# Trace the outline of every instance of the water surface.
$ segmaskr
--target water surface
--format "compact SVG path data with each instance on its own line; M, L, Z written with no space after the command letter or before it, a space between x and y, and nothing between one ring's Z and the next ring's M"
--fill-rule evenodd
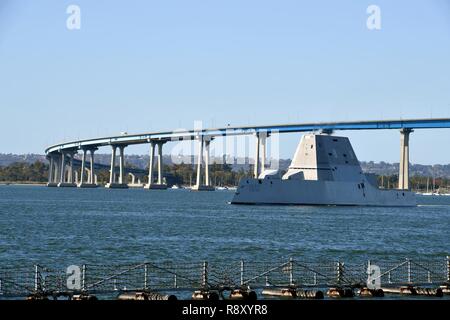
M350 262L385 259L398 260L408 257L442 258L449 254L450 216L450 206L422 206L414 208L289 206L241 206L228 204L234 193L227 191L205 192L192 192L184 190L168 190L164 191L135 189L122 190L59 188L52 188L33 186L0 186L0 265L16 266L31 265L37 263L61 269L71 264L115 264L143 262L176 261L195 262L205 260L220 262L244 260L273 261L293 256L306 261L339 260Z

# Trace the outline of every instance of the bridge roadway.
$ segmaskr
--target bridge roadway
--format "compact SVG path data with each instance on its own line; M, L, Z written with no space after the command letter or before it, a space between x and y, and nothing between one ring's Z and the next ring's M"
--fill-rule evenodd
M265 168L266 150L266 139L274 134L317 131L328 133L339 130L374 130L397 129L401 131L400 154L399 189L409 189L409 135L415 129L429 129L450 128L450 118L424 119L376 120L366 121L334 122L285 124L254 126L225 127L221 128L167 131L115 136L67 142L48 147L45 151L50 162L49 179L48 186L73 187L96 187L94 168L94 153L99 147L111 146L112 150L110 173L110 180L106 187L111 188L127 188L129 184L125 182L124 150L128 145L143 144L150 144L150 154L148 182L145 187L149 189L164 189L168 186L163 183L162 160L162 150L163 144L170 141L191 140L197 140L199 144L199 154L197 166L197 178L194 190L213 190L209 180L209 145L214 138L224 136L254 135L256 139L254 174L256 179ZM74 156L80 149L83 153L80 176L80 182L76 185L74 170ZM117 148L119 151L119 173L117 178L116 167ZM90 169L86 168L86 158L89 151L90 155ZM155 162L157 163L157 176L154 175ZM203 180L201 173L203 165L205 172ZM155 151L157 146L158 152L155 160ZM87 172L89 173L86 180L85 177Z

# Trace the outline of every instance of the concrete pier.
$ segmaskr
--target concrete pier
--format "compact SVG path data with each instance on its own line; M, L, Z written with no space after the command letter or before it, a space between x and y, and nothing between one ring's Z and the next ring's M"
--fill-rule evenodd
M62 151L61 154L61 158L59 172L60 176L59 177L59 182L57 186L60 187L76 187L76 184L74 183L73 176L73 161L74 155L76 151L71 150L69 151Z
M124 189L128 188L128 186L125 182L124 175L124 151L125 145L111 145L112 149L111 160L110 174L110 178L109 183L105 184L105 188L115 188ZM118 147L119 149L119 178L117 182L116 171L116 153Z
M265 171L266 161L266 151L267 133L265 132L261 132L260 135L261 148L260 152L261 160L260 170L260 174L264 172Z
M216 189L210 184L209 173L209 151L210 147L211 137L200 136L198 139L199 147L198 157L197 170L196 185L192 187L192 191L213 191ZM203 156L205 159L205 179L203 183L202 179L202 170Z
M58 171L57 167L58 165L58 158L57 154L53 153L47 154L47 158L49 162L48 182L47 185L49 187L57 187L58 183L57 181Z
M255 134L256 140L255 150L254 167L254 177L256 180L259 176L260 153L260 137L259 133L257 133Z
M399 174L399 178L398 189L403 190L409 190L409 139L410 133L414 131L410 129L403 129L399 131L401 135L400 138L400 155Z
M82 149L83 152L81 169L80 178L80 182L78 185L79 188L96 188L97 186L96 182L94 178L95 173L94 172L94 154L97 149L95 148L86 148ZM90 169L86 169L86 159L88 151L90 154Z
M143 188L150 189L163 190L167 189L167 185L163 182L163 155L162 148L165 141L158 141L150 140L150 151L148 182ZM159 147L158 148L157 163L158 174L157 178L157 182L155 183L154 171L155 161L155 146Z
M266 157L267 143L267 139L270 135L266 132L262 131L255 134L256 140L255 150L254 167L254 178L256 179L264 172L266 165Z
M136 175L132 173L128 173L128 174L131 178L131 183L130 183L127 185L131 188L140 188L144 187L144 185L138 177L136 180Z

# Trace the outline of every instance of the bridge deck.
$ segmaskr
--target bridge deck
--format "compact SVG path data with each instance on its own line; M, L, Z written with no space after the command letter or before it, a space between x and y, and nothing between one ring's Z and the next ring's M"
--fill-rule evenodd
M285 124L254 126L225 127L208 129L154 132L89 139L68 142L58 144L48 147L45 151L46 153L57 152L64 150L87 148L93 148L115 144L131 145L148 143L151 140L161 140L166 141L183 139L184 140L191 140L201 136L211 136L209 137L224 136L246 135L259 132L276 133L284 133L303 132L324 130L328 131L343 130L372 130L395 129L427 129L450 128L450 118L440 118L438 119L420 119L398 120L386 120L364 121L309 123Z

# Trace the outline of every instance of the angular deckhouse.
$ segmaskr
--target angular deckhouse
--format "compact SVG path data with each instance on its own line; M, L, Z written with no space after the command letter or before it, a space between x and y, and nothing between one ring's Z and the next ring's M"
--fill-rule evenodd
M415 194L406 190L395 190L379 189L375 177L363 173L359 162L347 137L340 137L324 134L305 134L300 141L288 171L281 177L278 171L266 170L256 179L247 178L242 179L232 201L233 204L280 204L303 205L353 205L376 206L416 206Z

